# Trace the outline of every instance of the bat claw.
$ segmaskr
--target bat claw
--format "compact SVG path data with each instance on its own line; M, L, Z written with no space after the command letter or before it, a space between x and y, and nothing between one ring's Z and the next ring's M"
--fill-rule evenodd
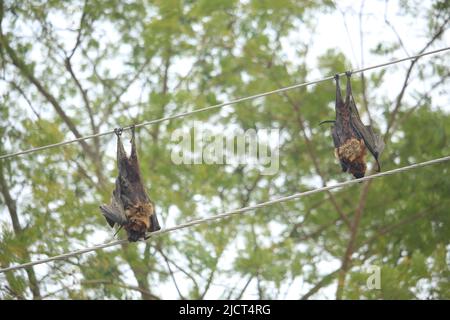
M337 81L338 81L340 76L338 73L334 75L334 79Z
M380 172L381 170L381 166L377 158L376 161L377 167L376 172Z
M345 73L348 78L351 77L353 72L351 71L346 71Z
M335 120L323 120L325 121L321 121L319 124L319 126L320 126L327 123L334 123L337 121Z

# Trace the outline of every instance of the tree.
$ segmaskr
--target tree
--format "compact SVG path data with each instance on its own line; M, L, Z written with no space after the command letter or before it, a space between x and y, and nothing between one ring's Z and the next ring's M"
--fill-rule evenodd
M313 39L297 36L313 34L320 17L337 9L331 1L148 1L20 1L1 1L0 14L1 97L0 155L158 118L306 81L314 70L307 64ZM327 287L336 291L335 298L449 298L448 270L450 185L447 163L269 207L253 213L156 237L146 243L128 244L36 267L1 275L0 297L7 299L83 298L196 298L282 298L291 286L298 298L322 297ZM276 128L280 130L280 167L276 175L261 175L257 167L237 165L173 165L171 134L177 129L190 130L191 118L182 118L137 129L142 174L163 226L169 226L323 185L329 181L351 179L340 171L334 158L329 130L318 127L319 121L333 117L334 86L332 82L241 103L228 112L210 111L197 115L194 119L214 125L216 131ZM104 136L74 144L0 161L1 267L61 253L111 238L112 233L98 210L99 204L108 202L115 178L115 137ZM355 99L365 117L381 125L387 146L381 159L384 170L450 154L450 114L439 108L438 97L448 98L448 92L439 93L448 85L448 54L440 54L401 66L391 67L404 77L393 101L380 87L394 80L384 68L354 78ZM431 4L402 2L401 15L413 19L425 35L422 52L442 46L450 15L447 1L438 1ZM316 60L323 76L352 68L348 58L332 48ZM400 41L376 45L372 52L386 61L403 50ZM381 290L372 290L365 286L371 264L381 267ZM289 51L296 59L290 59L284 46L294 34L298 45ZM411 83L421 84L412 93ZM388 19L385 26L394 28Z

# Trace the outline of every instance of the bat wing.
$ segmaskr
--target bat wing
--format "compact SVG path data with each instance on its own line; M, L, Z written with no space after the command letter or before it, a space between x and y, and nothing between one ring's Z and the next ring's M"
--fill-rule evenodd
M127 220L122 210L121 210L114 204L114 200L110 205L101 205L100 208L109 225L113 228L116 223L122 226L126 224Z
M156 213L156 209L154 204L153 201L149 200L150 204L151 203L153 211L151 215L150 216L150 223L149 227L147 231L152 232L154 232L160 230L161 228L158 221Z
M352 127L359 138L364 140L365 145L374 157L377 163L377 171L379 172L381 169L379 161L379 158L383 150L384 150L385 144L381 137L374 132L373 128L369 125L364 125L360 119L359 114L354 103L355 102L350 103L351 109L351 123Z
M373 127L364 125L361 120L352 94L351 83L350 79L351 73L346 71L347 81L346 104L347 104L350 112L350 121L353 131L359 139L363 139L366 146L374 157L377 163L377 171L379 172L381 169L379 161L379 157L384 149L385 144L381 137L374 133Z
M161 228L158 221L156 214L155 213L150 216L150 226L148 231L153 232L160 230Z
M124 212L124 207L120 195L121 191L120 184L116 180L116 189L114 190L110 205L101 205L100 208L101 211L110 226L113 227L116 223L121 226L125 225L127 222L127 218Z
M135 205L139 202L147 203L150 199L146 193L144 185L142 182L135 140L135 132L134 125L131 129L132 133L131 143L132 147L130 156L127 157L123 148L118 149L118 156L121 160L119 171L120 195L124 208Z
M339 137L338 133L335 126L334 128L333 126L332 131L332 136L334 145L337 150L342 144L341 140ZM348 170L347 166L343 161L339 159L341 167L344 173L345 172Z

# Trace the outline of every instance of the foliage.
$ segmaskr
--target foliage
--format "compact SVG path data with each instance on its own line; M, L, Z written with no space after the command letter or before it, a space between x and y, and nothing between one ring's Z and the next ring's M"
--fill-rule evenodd
M306 81L315 67L308 66L310 40L297 35L311 34L325 11L334 10L330 1L168 1L2 1L0 47L1 66L0 133L0 155L158 118ZM260 209L255 212L153 238L147 243L128 244L29 269L0 275L0 297L4 299L39 298L85 299L164 298L281 298L292 285L298 297L322 297L327 287L335 291L339 278L344 278L344 286L338 289L337 298L376 299L450 298L449 275L450 180L448 163L374 180L363 198L364 184ZM333 118L334 86L331 82L241 103L225 111L213 111L137 129L142 174L163 226L169 226L316 187L328 181L350 179L349 175L341 173L334 157L329 129L317 126L320 121ZM112 233L98 210L99 204L109 201L115 177L115 137L106 136L0 162L0 267L51 256L111 239ZM353 77L356 102L366 118L368 109L384 134L388 145L381 159L383 171L450 154L450 115L437 107L433 94L448 86L448 55L428 57L427 63L412 66L413 79L423 85L416 93L404 81L409 100L399 91L393 100L378 87L391 81L389 70L373 70L363 81L358 75ZM181 128L189 131L193 118L224 132L230 128L281 129L280 168L274 176L264 176L254 167L235 165L173 165L171 134ZM438 48L450 14L444 0L432 6L420 21L430 43ZM348 69L351 64L343 54L332 48L322 56L314 57L323 76ZM369 290L366 285L368 265L381 265L381 290ZM397 43L381 43L372 50L384 61L401 50ZM348 270L339 271L353 232L356 240ZM401 14L414 18L423 4L406 2ZM295 59L289 58L282 43L296 35ZM360 224L352 230L337 212L340 211L353 220L362 207ZM19 220L19 228L13 228L14 216Z

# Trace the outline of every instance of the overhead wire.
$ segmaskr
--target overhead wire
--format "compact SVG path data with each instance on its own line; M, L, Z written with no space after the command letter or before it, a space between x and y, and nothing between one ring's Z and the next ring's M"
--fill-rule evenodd
M153 237L194 226L240 214L257 209L311 195L317 193L348 186L362 182L415 169L448 161L450 161L450 155L443 157L410 165L387 171L356 179L346 181L335 184L297 193L292 195L278 198L254 205L241 208L208 217L198 219L150 233L146 237L147 240ZM104 243L47 258L33 261L21 264L0 269L0 273L17 270L40 264L47 263L57 260L61 260L98 250L126 243L129 242L126 240L117 240Z
M151 125L184 117L211 110L218 109L231 105L287 91L316 84L334 79L334 75L320 79L301 83L245 97L198 109L156 119L134 125L135 128ZM115 130L110 130L104 132L88 135L70 140L33 148L8 154L0 155L0 160L11 158L18 156L32 153L66 145L81 141L103 136L113 134ZM450 50L450 47L446 47L435 50L421 53L416 55L403 58L354 70L350 71L354 74L399 63L405 61L417 59L421 57L438 53ZM129 130L132 126L127 126L122 129L125 130ZM344 72L338 74L342 76L346 74Z

